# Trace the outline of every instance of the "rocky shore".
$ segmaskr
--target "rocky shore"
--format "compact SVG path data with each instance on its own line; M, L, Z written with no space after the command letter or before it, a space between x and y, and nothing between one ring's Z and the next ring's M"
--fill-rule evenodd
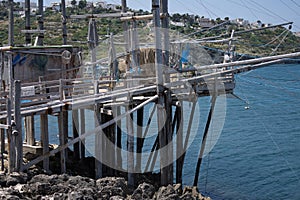
M153 185L146 182L139 184L137 188L130 188L124 178L116 177L109 177L96 180L90 178L77 175L78 176L72 176L65 174L58 175L56 174L49 175L45 174L39 174L31 176L31 173L18 173L6 174L2 173L0 176L0 199L16 200L19 199L46 199L59 200L63 199L78 200L84 199L85 200L99 199L110 200L120 200L131 199L135 200L146 199L169 200L189 200L187 199L207 200L211 198L204 197L199 193L196 187L183 187L179 184L171 185L157 188Z

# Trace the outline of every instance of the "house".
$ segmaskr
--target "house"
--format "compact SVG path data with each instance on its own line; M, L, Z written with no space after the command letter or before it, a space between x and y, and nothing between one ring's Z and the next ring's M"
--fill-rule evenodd
M106 8L104 9L106 9L107 7L107 3L104 1L98 1L100 2L96 2L94 3L96 7Z
M237 24L238 26L245 27L246 27L250 25L250 22L247 20L242 19L244 18L238 18L230 21L232 22L230 23Z
M197 18L197 22L198 21L200 27L205 28L210 28L214 26L214 25L211 21L211 19L207 18L202 18L204 17L200 18Z
M56 2L52 2L50 5L50 7L51 7L53 11L55 11L59 12L61 10L61 6L60 3Z
M186 25L182 22L178 22L170 21L170 24L176 26L183 27Z
M106 9L117 11L119 11L120 5L112 4L107 4Z

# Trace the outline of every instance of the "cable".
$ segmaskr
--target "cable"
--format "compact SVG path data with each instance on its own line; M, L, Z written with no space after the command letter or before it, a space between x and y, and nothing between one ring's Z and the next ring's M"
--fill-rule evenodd
M281 2L282 3L288 8L293 11L293 12L299 16L299 14L296 10L291 7L285 2L282 0L280 0Z
M253 10L249 8L251 7L248 7L246 3L242 0L241 1L246 8L251 12L254 17L256 17L256 19L259 19L256 14L252 11Z
M300 7L300 4L299 4L293 0L291 0L296 6Z

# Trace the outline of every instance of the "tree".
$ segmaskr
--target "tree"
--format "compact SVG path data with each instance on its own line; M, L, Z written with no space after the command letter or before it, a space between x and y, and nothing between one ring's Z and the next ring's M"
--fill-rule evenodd
M81 10L82 9L86 8L87 2L86 0L80 0L78 6Z
M71 3L72 7L75 7L77 3L77 1L76 0L72 0Z

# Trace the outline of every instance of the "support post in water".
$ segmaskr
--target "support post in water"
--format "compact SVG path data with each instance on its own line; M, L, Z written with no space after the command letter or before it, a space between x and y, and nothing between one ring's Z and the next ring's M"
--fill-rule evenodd
M213 94L211 101L211 104L209 113L206 124L202 140L200 154L199 152L198 160L197 164L196 169L193 186L197 186L198 184L199 175L200 171L200 167L202 162L203 157L206 144L207 137L213 115L214 110L217 96L215 95L217 94Z

